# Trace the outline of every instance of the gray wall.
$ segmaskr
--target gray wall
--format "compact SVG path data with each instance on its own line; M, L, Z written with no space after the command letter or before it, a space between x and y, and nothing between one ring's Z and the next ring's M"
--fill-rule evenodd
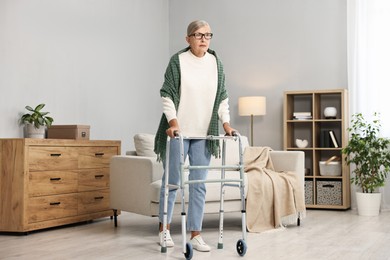
M194 19L204 19L209 21L215 36L211 44L224 62L231 105L232 123L242 134L249 135L249 117L238 117L237 106L238 97L248 95L263 95L267 97L267 116L255 118L255 145L268 145L276 149L282 149L282 134L283 90L347 88L346 57L346 1L334 0L317 1L299 0L246 0L242 1L224 0L134 0L128 1L80 0L0 0L0 112L0 138L13 137L22 137L22 128L18 126L18 115L24 112L24 106L46 103L45 109L55 118L55 124L91 124L91 139L122 139L122 152L133 147L132 136L138 132L155 132L161 113L159 94L164 72L170 55L186 46L184 38L187 24Z
M0 112L0 138L22 137L22 129L18 124L19 114L23 113L26 105L34 106L40 103L46 103L45 111L50 111L55 120L54 124L91 124L91 139L111 139L122 140L123 151L133 147L133 135L138 132L155 131L161 112L159 91L162 81L162 75L169 57L168 0L161 1L151 0L112 1L100 0L0 0Z
M203 19L209 22L215 36L211 43L211 48L217 51L225 66L227 85L229 91L232 120L232 125L239 130L241 134L250 135L250 117L238 117L238 97L243 96L261 95L267 97L267 115L263 117L254 117L254 145L269 146L275 149L283 149L283 91L288 90L301 90L347 88L346 19L346 1L334 0L317 1L297 0L246 0L242 1L224 0L200 0L194 1L170 0L170 54L185 46L184 37L188 23L196 19Z

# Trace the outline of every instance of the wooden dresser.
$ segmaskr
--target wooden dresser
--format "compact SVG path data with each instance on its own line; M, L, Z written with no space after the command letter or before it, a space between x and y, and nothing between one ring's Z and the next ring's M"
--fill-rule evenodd
M121 141L46 139L0 139L0 232L24 232L67 224L90 220L103 217L112 216L113 212L109 207L110 186L109 167L110 158L115 155L119 155L121 151Z

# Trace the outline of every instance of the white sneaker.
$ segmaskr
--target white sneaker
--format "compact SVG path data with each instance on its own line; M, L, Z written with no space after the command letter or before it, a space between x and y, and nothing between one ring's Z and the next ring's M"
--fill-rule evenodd
M174 243L170 235L170 231L168 230L166 230L166 247L173 247L174 245ZM160 246L163 246L164 238L164 233L162 230L160 233L159 231Z
M193 249L195 249L202 252L209 252L211 250L210 248L204 241L200 235L198 235L196 236L190 240L191 243L193 247Z

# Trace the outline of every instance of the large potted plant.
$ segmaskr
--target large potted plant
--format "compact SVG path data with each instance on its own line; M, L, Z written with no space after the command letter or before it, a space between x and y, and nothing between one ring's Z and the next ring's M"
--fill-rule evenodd
M38 138L45 139L46 127L50 127L53 121L54 121L52 117L48 116L49 112L45 112L41 111L45 105L46 104L40 104L33 108L29 106L24 107L30 112L22 115L20 119L20 123L25 126L24 133L26 138Z
M381 193L378 192L378 188L384 186L386 181L387 175L390 170L390 153L389 149L390 139L380 136L381 125L378 113L374 113L372 122L368 122L361 113L352 115L351 126L347 129L350 135L347 145L342 149L342 153L346 155L345 160L348 165L353 164L355 167L352 172L351 182L360 188L356 193L358 211L359 215L373 216L379 214L380 207ZM368 203L365 203L368 198Z

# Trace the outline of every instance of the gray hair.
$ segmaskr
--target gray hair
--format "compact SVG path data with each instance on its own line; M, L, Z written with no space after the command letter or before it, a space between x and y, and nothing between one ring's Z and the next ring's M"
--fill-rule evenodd
M187 30L187 36L189 36L194 33L194 32L200 28L205 26L209 26L209 25L206 21L202 20L196 20L192 22L188 25Z

